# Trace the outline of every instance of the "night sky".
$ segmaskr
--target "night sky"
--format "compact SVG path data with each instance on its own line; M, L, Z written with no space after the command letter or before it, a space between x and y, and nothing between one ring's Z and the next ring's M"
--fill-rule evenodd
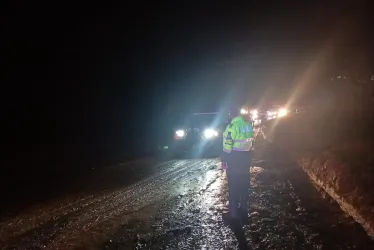
M370 51L371 8L363 4L348 5L348 1L338 1L327 4L320 4L315 1L294 1L288 4L276 2L260 1L243 5L207 4L194 4L190 1L176 1L172 4L148 3L129 4L124 1L120 4L105 2L100 4L56 2L38 4L17 1L7 9L2 21L4 29L2 37L2 62L5 73L2 91L4 134L7 149L8 169L19 163L31 162L26 168L38 168L42 166L52 169L69 166L88 166L112 163L138 153L151 151L183 115L191 112L214 111L236 99L241 101L247 99L254 104L264 99L280 101L287 100L292 90L312 67L314 71L307 81L316 81L328 75L337 55L343 56L350 53L352 46L359 49L358 53Z

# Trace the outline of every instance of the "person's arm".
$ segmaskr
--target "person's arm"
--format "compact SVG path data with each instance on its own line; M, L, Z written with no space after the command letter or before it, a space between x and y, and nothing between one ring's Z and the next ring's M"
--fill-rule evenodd
M227 162L227 161L229 154L231 154L235 136L236 136L236 129L235 124L232 123L228 125L224 133L223 134L223 145L222 160L223 162Z
M254 127L252 122L251 125L251 138L254 139Z
M254 127L252 123L251 126L250 136L251 140L251 150L255 149L254 148L254 138L255 140L254 135Z

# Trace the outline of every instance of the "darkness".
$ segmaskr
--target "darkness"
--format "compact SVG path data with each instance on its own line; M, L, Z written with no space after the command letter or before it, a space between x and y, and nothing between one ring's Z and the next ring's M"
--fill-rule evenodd
M2 111L4 158L2 173L40 173L44 176L66 169L76 169L85 170L151 154L158 144L168 133L174 124L186 114L193 112L214 111L230 104L232 100L256 102L265 101L284 101L290 96L290 92L315 61L322 65L310 81L315 82L327 77L335 66L337 55L343 57L350 56L353 47L370 59L372 16L370 5L357 2L353 5L346 1L327 3L296 1L286 3L253 1L244 5L176 3L170 4L150 3L134 4L88 3L43 3L37 4L25 1L15 1L13 5L8 7L2 21L2 67L4 71L2 83Z

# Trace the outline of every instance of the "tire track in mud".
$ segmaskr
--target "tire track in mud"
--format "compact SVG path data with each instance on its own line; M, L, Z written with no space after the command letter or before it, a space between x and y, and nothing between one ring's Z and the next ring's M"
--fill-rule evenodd
M74 242L82 232L88 233L92 228L101 224L115 217L127 216L131 213L135 212L140 208L145 206L153 200L158 199L162 196L167 195L167 189L172 187L175 183L190 175L191 170L198 172L208 166L207 165L216 163L216 160L183 160L164 163L158 173L144 180L134 184L124 189L105 195L84 202L86 199L79 201L84 203L79 207L74 207L74 203L70 204L70 209L67 210L59 209L62 213L58 216L40 223L38 227L27 230L12 239L11 244L7 247L17 248L32 247L46 247L52 249L58 249L62 245L66 247L69 240L69 245L73 247Z

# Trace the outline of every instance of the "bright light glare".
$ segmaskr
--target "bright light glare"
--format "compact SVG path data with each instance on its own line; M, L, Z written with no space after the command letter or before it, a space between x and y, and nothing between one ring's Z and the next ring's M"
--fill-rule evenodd
M248 110L243 108L240 110L241 115L242 114L248 114Z
M254 125L258 125L261 124L261 120L259 119L255 119L254 121Z
M176 133L177 136L180 137L184 137L185 135L185 131L183 130L177 130Z
M218 132L216 130L212 129L206 129L203 134L205 138L209 138L208 139L218 136Z
M268 120L273 119L277 117L277 111L274 111L271 110L267 111L267 118Z
M287 115L288 114L288 110L284 108L280 108L282 109L279 109L278 113L278 117L283 117Z
M252 119L258 119L258 110L254 109L253 109L251 110L250 111L250 112Z

